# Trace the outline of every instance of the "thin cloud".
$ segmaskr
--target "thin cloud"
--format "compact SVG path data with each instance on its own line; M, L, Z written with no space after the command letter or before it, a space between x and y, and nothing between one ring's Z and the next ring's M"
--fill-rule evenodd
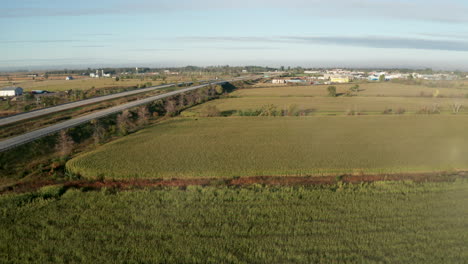
M173 51L183 51L183 49L175 48L143 48L141 49L128 49L125 51L142 52L159 52L164 51L162 52Z
M98 45L78 45L76 46L72 46L75 48L105 48L110 46Z
M108 33L86 33L88 34L83 34L81 35L90 36L113 36L116 34Z
M313 16L348 18L386 18L410 20L419 20L448 23L468 23L468 5L452 0L447 0L443 2L435 2L419 0L408 1L394 0L291 0L286 3L281 0L239 0L235 1L201 0L197 1L189 0L161 0L155 1L145 0L133 1L117 0L108 5L106 1L101 3L89 0L82 0L79 4L66 1L54 2L52 6L41 6L32 4L25 8L21 6L11 7L5 7L0 14L0 18L55 16L115 15L148 14L192 10L199 11L206 10L215 12L221 9L234 10L248 10L262 8L263 10L274 9L288 10L310 16L312 11Z
M367 47L376 48L399 49L437 50L448 51L460 51L464 52L468 51L468 41L444 40L438 40L418 38L383 37L377 36L352 37L332 36L287 36L265 37L201 37L179 37L178 40L185 40L210 43L209 42L228 42L271 43L287 43L300 44L339 45L344 46Z
M189 36L185 37L178 37L175 39L179 41L198 42L210 42L208 41L217 42L269 42L282 42L280 41L282 40L277 37L256 37L244 36L246 37L241 36L237 37L211 36Z
M427 37L439 38L452 39L468 39L468 33L417 33L417 35Z
M433 50L456 51L468 51L468 42L462 41L438 40L427 39L411 38L385 37L286 37L286 39L295 40L299 42L319 44L329 44L351 46L378 48L403 49Z
M279 48L275 47L267 47L247 46L242 46L238 47L235 46L231 47L204 47L207 48L212 49L229 50L279 50Z
M81 42L85 42L85 40L67 39L64 39L60 40L0 40L0 44L12 44L31 43L66 43Z

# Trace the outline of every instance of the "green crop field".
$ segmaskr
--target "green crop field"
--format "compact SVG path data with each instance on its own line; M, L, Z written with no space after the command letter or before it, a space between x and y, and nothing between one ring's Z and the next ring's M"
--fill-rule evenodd
M468 235L466 231L468 214L468 182L460 180L453 183L378 182L366 185L341 185L326 187L268 187L252 186L247 188L213 187L189 187L185 190L169 189L116 192L111 189L87 192L72 189L64 192L58 187L47 187L33 193L0 196L0 262L6 263L251 263L464 263L468 258Z
M468 130L468 116L430 115L412 115L404 116L393 115L388 116L258 117L191 118L170 120L100 147L93 151L78 156L67 163L67 167L72 171L91 178L101 175L114 178L189 177L207 177L314 175L348 173L387 173L424 172L468 169L468 142L465 135Z

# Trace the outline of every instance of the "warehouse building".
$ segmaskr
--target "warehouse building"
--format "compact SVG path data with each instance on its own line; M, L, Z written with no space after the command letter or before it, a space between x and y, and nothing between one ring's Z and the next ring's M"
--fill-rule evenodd
M0 89L0 97L11 97L18 96L23 94L23 89L20 87L5 87Z

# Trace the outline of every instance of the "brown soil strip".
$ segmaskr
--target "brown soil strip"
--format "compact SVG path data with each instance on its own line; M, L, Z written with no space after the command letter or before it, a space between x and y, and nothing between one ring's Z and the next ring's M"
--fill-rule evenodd
M129 179L107 180L81 180L75 181L43 180L39 180L17 183L0 189L0 194L9 193L21 193L34 191L45 186L57 184L63 184L65 188L73 188L89 190L99 190L103 188L118 190L122 190L139 189L155 187L177 187L184 189L188 186L236 186L240 187L255 184L274 186L300 186L323 185L331 185L339 182L352 184L369 183L380 181L402 181L425 182L450 182L459 179L468 179L468 172L441 172L437 173L394 174L384 175L352 175L330 176L262 176L250 177L228 178L199 178L181 179L177 178L167 179Z

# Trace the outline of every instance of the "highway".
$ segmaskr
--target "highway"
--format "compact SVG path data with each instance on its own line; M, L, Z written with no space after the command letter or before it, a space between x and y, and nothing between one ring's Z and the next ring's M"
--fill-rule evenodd
M23 113L18 114L6 117L0 118L0 126L6 125L25 120L57 112L71 109L91 104L127 96L151 91L159 89L167 88L173 86L186 84L188 83L180 83L178 84L169 84L156 86L140 89L113 94L72 102L51 107L45 108Z
M211 85L223 84L229 81L218 81L190 87L154 96L131 102L113 107L100 111L72 119L24 134L15 137L0 141L0 152L4 151L23 144L33 141L37 139L57 132L61 130L77 126L84 123L116 113L120 112L126 109L142 105L161 99L182 93L194 90ZM232 80L239 80L240 78Z

